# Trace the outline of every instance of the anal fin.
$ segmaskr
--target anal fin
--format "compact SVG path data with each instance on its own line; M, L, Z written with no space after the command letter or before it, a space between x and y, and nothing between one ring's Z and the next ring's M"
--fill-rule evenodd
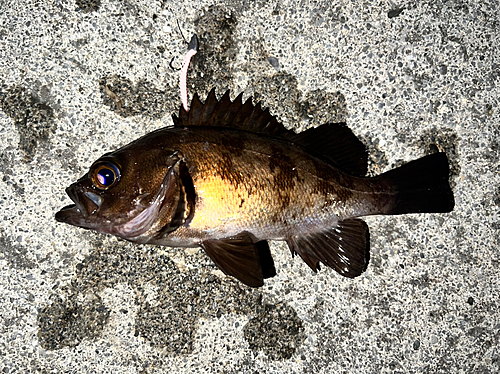
M200 244L207 254L222 271L227 275L233 276L245 284L251 287L259 287L263 285L263 280L275 276L276 272L273 261L267 241L260 241L254 242L251 236L247 232L243 232L233 237L216 240L206 240Z
M301 257L311 268L315 273L319 268L319 261L335 270L340 274L346 277L353 278L358 276L366 270L369 260L369 230L367 225L364 221L357 219L349 219L339 222L337 227L319 232L306 235L292 237L287 239L287 243L293 253L298 253Z

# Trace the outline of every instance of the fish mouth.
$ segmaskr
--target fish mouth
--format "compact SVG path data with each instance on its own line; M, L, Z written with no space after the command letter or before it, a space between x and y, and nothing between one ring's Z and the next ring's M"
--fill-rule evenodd
M79 192L76 183L66 188L66 193L74 203L64 207L55 214L56 221L73 225L85 228L95 228L95 225L88 218L99 210L102 201L101 197L92 192L85 191L83 192Z
M72 204L64 207L55 214L56 221L80 227L87 229L96 229L96 225L91 222L92 221L87 220L83 214L81 209L76 204Z

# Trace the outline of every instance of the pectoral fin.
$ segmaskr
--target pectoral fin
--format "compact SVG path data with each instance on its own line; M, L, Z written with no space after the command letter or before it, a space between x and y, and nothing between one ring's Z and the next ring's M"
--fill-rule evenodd
M244 232L233 237L216 240L207 240L202 242L201 246L218 267L227 275L233 276L245 284L251 287L259 287L263 285L263 279L272 277L277 274L267 241L254 242L248 233Z
M369 260L369 231L368 227L364 221L357 219L349 219L340 222L336 228L312 234L294 237L287 239L287 243L292 253L298 253L303 260L310 266L313 271L319 270L319 261L335 270L342 275L351 278L358 276L366 270Z

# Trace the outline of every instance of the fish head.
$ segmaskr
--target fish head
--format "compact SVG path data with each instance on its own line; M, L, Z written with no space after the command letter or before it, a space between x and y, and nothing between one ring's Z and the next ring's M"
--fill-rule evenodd
M156 233L154 228L167 226L173 217L179 204L181 194L178 177L179 172L180 156L178 152L172 149L144 149L144 145L136 148L133 144L124 147L114 152L106 154L93 163L88 172L77 181L66 188L66 192L74 204L62 208L55 216L57 221L80 227L114 235L135 242L145 243Z

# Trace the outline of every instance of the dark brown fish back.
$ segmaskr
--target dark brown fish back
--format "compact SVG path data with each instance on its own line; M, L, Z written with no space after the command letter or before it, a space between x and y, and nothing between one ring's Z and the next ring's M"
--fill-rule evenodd
M231 102L229 91L224 94L221 99L217 100L214 89L212 88L204 104L200 101L199 97L195 92L190 109L187 113L184 108L180 107L179 116L173 116L175 127L203 126L233 128L287 140L303 147L344 171L357 176L365 176L367 171L367 154L365 145L360 141L344 123L329 123L316 128L312 128L298 134L285 128L276 118L269 113L268 109L263 110L260 103L254 105L251 97L243 103L241 93Z

